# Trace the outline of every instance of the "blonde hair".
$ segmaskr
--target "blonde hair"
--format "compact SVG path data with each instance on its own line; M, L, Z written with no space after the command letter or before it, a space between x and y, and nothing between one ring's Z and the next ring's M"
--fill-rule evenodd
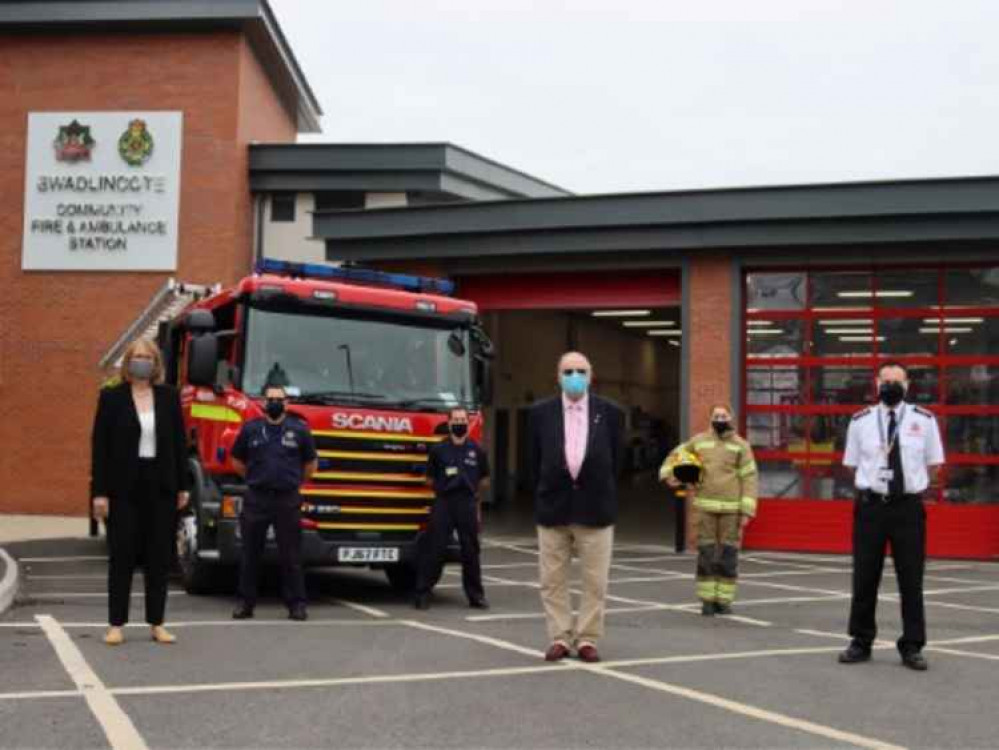
M732 407L729 403L723 402L714 402L710 407L708 412L709 418L713 415L714 411L718 409L724 409L728 413L730 417L735 418L735 413Z
M150 377L150 383L162 383L164 378L164 367L161 353L158 346L149 338L138 338L127 347L123 356L120 371L121 378L126 382L132 383L132 378L129 372L129 366L132 359L138 354L150 355L153 360L153 371Z

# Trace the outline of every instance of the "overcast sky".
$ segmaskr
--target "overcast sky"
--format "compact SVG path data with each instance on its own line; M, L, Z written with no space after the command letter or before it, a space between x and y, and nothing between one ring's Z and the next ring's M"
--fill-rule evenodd
M577 192L592 193L811 182L999 174L999 0L419 0L270 0L324 111L322 140L341 142L449 141Z

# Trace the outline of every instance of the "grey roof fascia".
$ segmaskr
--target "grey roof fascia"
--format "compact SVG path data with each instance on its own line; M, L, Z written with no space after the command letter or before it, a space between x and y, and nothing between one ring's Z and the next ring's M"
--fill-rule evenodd
M999 210L999 177L882 183L852 183L782 187L587 196L387 209L374 218L359 212L338 216L336 223L327 225L321 212L316 214L314 236L335 240L433 235L437 236L521 232L562 232L572 229L615 229L651 226L700 226L737 222L806 221L959 214L993 213Z
M461 147L448 143L445 147L445 168L449 172L505 190L511 195L528 198L565 197L573 195L570 191L498 162Z
M22 2L0 2L0 33L6 28L59 31L82 27L109 26L139 27L157 23L161 28L192 27L197 28L228 27L245 29L254 47L264 58L277 63L296 99L289 108L296 114L297 127L300 132L320 132L319 121L322 110L266 0L26 0Z
M357 212L343 212L333 215L317 212L314 216L315 227L325 218L322 231L314 231L313 235L326 241L327 257L354 261L442 258L478 256L505 257L541 254L632 252L676 253L723 248L748 250L819 245L843 245L982 240L999 240L999 213L976 215L873 217L846 219L710 223L667 226L628 227L481 233L445 233L404 236L332 237L330 229L339 218L349 225ZM385 209L370 217L376 222L394 209Z
M433 172L329 172L294 172L251 173L250 180L251 192L307 192L330 191L398 192L420 191L439 192L441 182L438 174Z

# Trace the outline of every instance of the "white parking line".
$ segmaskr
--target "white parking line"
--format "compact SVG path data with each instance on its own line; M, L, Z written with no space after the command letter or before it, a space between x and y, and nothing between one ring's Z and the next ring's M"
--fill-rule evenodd
M359 612L363 613L376 618L388 618L389 614L383 610L377 608L351 601L338 598L333 600L337 603Z
M498 648L533 657L543 657L544 653L541 651L520 646L511 642L478 634L441 627L414 620L401 621L407 626L436 633L465 639L493 646Z
M0 701L7 701L61 698L84 698L83 694L78 690L54 690L50 691L36 691L16 692L0 693Z
M984 654L930 645L925 648L925 650L937 653L944 653L946 654L992 661L999 661L999 655L993 654Z
M33 557L19 558L20 562L32 564L41 563L79 562L90 561L102 561L106 562L108 558L105 556L71 556L67 557Z
M143 750L148 746L126 713L87 662L82 653L55 619L48 615L38 615L36 618L70 677L85 698L89 707L102 727L109 744L113 750Z
M647 688L720 708L727 711L828 739L874 750L904 750L898 746L878 740L813 722L746 704L701 691L633 674L620 672L599 666L585 668L592 672Z
M30 592L25 595L28 600L33 601L48 601L60 599L85 598L108 598L108 592ZM187 592L182 589L170 589L168 593L170 597L181 596L187 596ZM145 594L142 592L131 592L131 598L144 598Z

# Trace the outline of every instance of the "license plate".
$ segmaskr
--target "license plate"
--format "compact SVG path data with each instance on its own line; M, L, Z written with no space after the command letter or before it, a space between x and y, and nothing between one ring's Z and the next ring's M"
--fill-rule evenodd
M338 551L338 561L344 563L393 563L399 561L399 549L394 547L340 547Z

